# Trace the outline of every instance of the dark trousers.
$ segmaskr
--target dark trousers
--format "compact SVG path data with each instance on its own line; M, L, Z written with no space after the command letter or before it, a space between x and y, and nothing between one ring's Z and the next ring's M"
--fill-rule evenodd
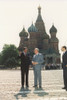
M65 88L67 89L67 66L64 70L63 68L63 72L64 84Z
M29 68L25 69L21 69L21 85L24 86L24 82L27 87L28 85L28 80Z

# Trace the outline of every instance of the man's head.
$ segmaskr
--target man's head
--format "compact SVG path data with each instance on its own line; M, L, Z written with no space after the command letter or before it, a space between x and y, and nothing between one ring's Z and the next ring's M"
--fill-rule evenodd
M39 53L39 49L37 48L35 48L34 51L35 54L38 54Z
M61 51L64 51L62 52L66 51L66 46L62 46Z
M28 50L28 48L26 47L24 47L23 50L26 54Z

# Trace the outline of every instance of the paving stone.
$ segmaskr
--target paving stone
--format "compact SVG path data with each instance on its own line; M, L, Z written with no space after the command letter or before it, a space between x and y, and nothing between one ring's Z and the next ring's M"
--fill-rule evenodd
M29 73L29 89L25 89L27 88L23 89L25 90L21 89L21 74L20 70L0 70L0 100L67 100L67 91L66 91L62 89L63 85L63 71L61 70L42 70L42 89L37 89L39 88L35 89L33 87L34 83L34 79L33 70L30 70Z

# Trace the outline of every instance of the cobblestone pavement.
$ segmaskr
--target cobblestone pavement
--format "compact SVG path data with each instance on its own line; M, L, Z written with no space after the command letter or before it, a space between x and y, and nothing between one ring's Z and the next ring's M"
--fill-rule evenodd
M47 70L42 70L42 89L34 89L33 87L34 83L34 79L33 70L30 70L29 75L29 89L23 88L25 89L21 89L21 77L20 70L0 70L0 100L67 100L67 91L66 91L62 89L63 85L63 71L61 70L49 70L45 71Z

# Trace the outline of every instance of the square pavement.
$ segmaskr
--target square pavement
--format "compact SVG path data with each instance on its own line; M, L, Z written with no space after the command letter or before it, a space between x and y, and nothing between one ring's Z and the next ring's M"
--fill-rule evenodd
M62 89L63 85L63 71L61 70L42 70L42 89L36 88L38 89L34 89L33 87L34 83L34 77L33 70L30 70L29 73L29 89L26 88L22 89L21 88L21 71L19 70L0 70L0 100L67 100L67 91L66 91Z

